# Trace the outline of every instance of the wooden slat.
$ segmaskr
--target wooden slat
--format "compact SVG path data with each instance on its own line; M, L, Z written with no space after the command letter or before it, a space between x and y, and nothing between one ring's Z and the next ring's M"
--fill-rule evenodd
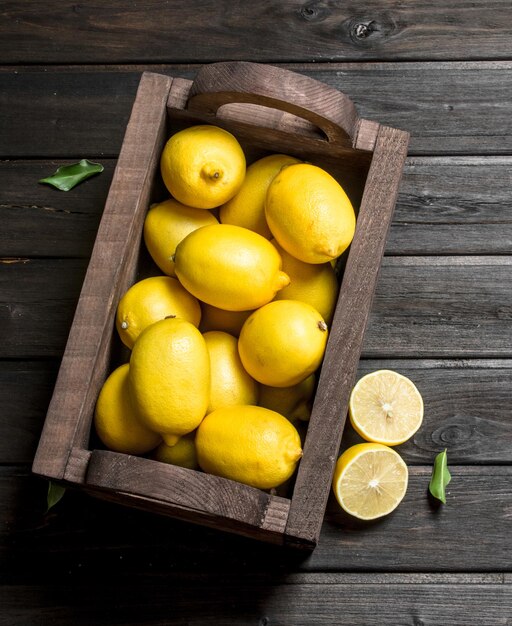
M28 254L32 257L46 256L59 257L90 257L102 212L104 207L116 162L111 159L100 159L105 171L72 190L64 193L48 185L38 184L38 180L54 173L57 168L71 162L55 160L35 161L5 161L0 163L0 218L2 222L0 233L0 257L22 257Z
M410 157L406 162L402 181L385 252L389 255L446 254L508 254L512 249L512 157ZM22 257L30 253L30 257L48 256L71 257L89 257L112 178L115 161L111 159L100 159L106 170L69 193L62 193L48 186L34 183L69 161L41 160L0 162L0 212L2 223L0 234L0 257Z
M369 372L383 368L395 370L411 378L418 387L424 399L426 409L423 425L413 439L399 447L400 454L409 464L431 464L435 454L446 447L450 463L512 464L512 428L511 423L512 387L512 361L506 359L490 360L372 360L363 359L359 365L357 378ZM33 458L55 382L58 361L17 362L0 361L0 406L4 407L4 418L0 423L0 463L30 463ZM361 441L347 422L342 441L343 448Z
M411 257L384 257L363 349L365 357L407 357L411 358L442 357L483 358L512 356L512 317L509 290L512 256ZM0 262L0 337L0 358L28 358L48 356L61 356L84 275L86 259L22 259L14 262Z
M88 489L94 489L107 498L147 510L161 512L208 526L230 529L240 534L262 538L273 543L283 544L283 534L290 504L287 499L271 495L249 486L212 475L186 469L170 464L157 464L149 459L120 454L104 450L95 450L90 457L85 477L85 484ZM83 483L84 479L80 477L72 482Z
M414 357L477 357L510 356L512 343L512 311L510 303L510 277L512 269L512 256L500 257L386 257L383 262L382 269L363 348L364 355L384 357L392 355Z
M0 56L6 63L65 63L178 62L223 60L288 61L324 61L364 59L461 59L503 58L511 55L512 49L507 25L512 19L511 7L507 0L495 0L485 3L456 2L448 5L440 0L418 6L414 3L398 4L389 0L369 0L362 9L357 0L340 3L322 3L293 0L265 2L265 11L260 6L246 2L235 8L228 0L208 0L197 6L183 0L157 6L148 0L139 1L128 8L121 0L110 0L108 7L65 0L41 12L37 0L24 0L24 2L3 1L0 25Z
M512 63L507 61L462 63L359 63L319 65L312 64L288 65L289 69L306 74L346 93L354 102L361 117L411 132L410 155L451 154L510 154L512 150L512 132L509 122L512 112L512 104L509 95L512 90ZM0 72L0 119L3 123L0 138L0 156L7 158L37 157L42 158L117 157L140 74L147 66L112 68L95 67L47 68L18 68L15 72L5 67ZM199 66L169 66L155 66L152 70L175 76L193 78Z
M139 250L143 220L150 202L156 164L164 143L166 127L165 107L172 79L151 73L145 73L141 79L103 216L80 295L56 384L33 465L34 472L53 478L63 478L70 450L79 442L87 440L91 417L99 388L109 366L111 342L109 330L112 326L118 299L133 281Z
M381 520L364 525L346 517L331 495L318 546L310 556L260 542L94 499L82 493L69 491L48 515L44 515L47 483L27 476L26 469L0 468L0 494L3 505L0 509L0 581L4 583L24 581L66 581L99 576L111 579L119 575L166 574L173 570L180 574L201 572L210 577L224 573L235 577L252 573L280 575L289 572L370 572L375 571L404 572L511 572L512 554L510 509L512 505L512 468L507 466L465 467L451 465L452 480L447 489L447 504L437 508L426 494L432 466L411 467L407 494L396 512Z
M117 581L88 582L61 586L22 585L0 589L0 599L6 615L15 615L26 626L47 623L59 626L96 624L109 626L116 621L126 626L139 626L143 624L189 625L200 626L217 622L227 626L244 624L301 626L315 624L338 626L341 622L353 626L374 626L404 624L449 624L453 626L506 626L512 607L512 585L499 582L472 583L461 578L455 583L447 582L443 576L435 576L425 583L420 579L408 580L406 576L399 582L375 584L371 576L352 582L340 581L323 583L320 577L308 576L296 583L267 581L254 584L245 578L228 582L216 581L211 584L184 580L169 585L163 578L122 584Z
M512 250L512 157L412 157L407 160L385 254L401 255L414 254L509 254Z
M0 404L3 408L0 423L0 464L30 463L33 459L40 435L46 412L53 390L57 374L58 361L22 362L0 361Z
M334 467L334 459L339 447L351 390L353 387L362 346L386 241L397 196L409 139L407 133L386 127L380 127L359 211L355 234L351 244L342 281L308 428L308 433L294 488L286 532L287 539L293 543L296 537L317 543Z

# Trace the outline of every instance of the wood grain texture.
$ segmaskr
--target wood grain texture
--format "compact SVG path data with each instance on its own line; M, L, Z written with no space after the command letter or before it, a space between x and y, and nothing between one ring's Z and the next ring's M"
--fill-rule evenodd
M324 61L370 59L491 59L509 57L512 51L507 24L512 18L510 4L504 0L494 0L488 3L461 1L448 5L440 0L419 7L414 3L397 3L390 0L369 0L363 7L355 0L341 3L294 0L266 2L264 7L247 2L233 4L226 0L206 0L196 6L182 0L156 6L151 0L142 0L128 7L120 0L112 0L107 7L91 3L79 3L65 0L41 13L37 0L26 0L22 2L4 1L0 15L1 57L5 63L107 63L134 62L205 62L217 60L290 61Z
M439 576L426 583L405 581L389 584L375 584L371 581L320 583L318 578L307 576L299 583L257 581L246 580L206 582L182 581L178 584L170 584L163 578L122 585L114 581L100 584L92 582L62 586L20 585L0 590L0 600L8 615L16 614L25 626L50 623L56 626L99 624L109 626L115 621L126 626L137 626L143 623L188 626L199 626L217 623L229 626L240 626L245 624L311 626L337 626L344 624L354 626L366 626L422 624L464 626L507 626L512 604L512 585L498 582L478 583L465 582L449 583Z
M385 251L386 255L507 254L512 250L512 157L409 157L406 161L402 181ZM30 257L89 257L114 170L115 160L101 159L106 171L66 194L47 186L33 184L39 179L70 161L54 160L21 160L0 162L0 215L3 223L0 232L0 257L22 257L30 253Z
M512 61L491 62L413 63L354 63L319 65L313 64L285 65L287 69L303 73L343 92L353 101L361 117L411 132L410 155L506 155L512 153L512 131L510 124L512 105L509 95L512 90ZM148 66L110 68L98 67L35 68L0 69L0 156L4 158L36 157L41 158L93 158L117 157L140 75ZM150 67L155 71L178 77L193 78L199 67L186 65Z
M281 497L270 495L258 489L212 475L167 464L161 464L150 459L94 449L89 460L85 477L85 486L115 500L137 507L164 513L204 525L225 529L252 537L260 537L274 543L281 543L289 508L289 501ZM80 478L74 481L81 484L84 480Z
M0 510L0 582L5 583L48 581L87 581L96 576L105 580L126 577L175 573L181 575L202 573L207 577L217 577L222 574L238 577L250 574L279 575L296 572L476 572L511 572L512 546L508 538L512 530L510 514L512 503L512 469L506 466L464 467L451 465L452 480L447 490L447 505L438 507L429 499L427 491L432 466L411 467L407 493L401 505L390 516L366 525L345 516L331 495L318 546L310 555L238 536L95 499L81 492L68 491L56 507L45 516L47 482L28 477L26 468L0 468L0 494L5 505Z
M396 355L414 357L494 357L508 357L511 353L512 312L510 302L510 274L512 267L512 256L476 257L388 257L384 259L363 350L365 356L389 356L391 349Z

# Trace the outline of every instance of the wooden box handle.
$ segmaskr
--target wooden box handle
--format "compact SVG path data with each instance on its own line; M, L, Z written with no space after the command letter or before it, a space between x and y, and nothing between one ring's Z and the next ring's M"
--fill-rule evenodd
M190 88L187 106L188 111L216 115L219 108L225 104L241 103L265 106L285 112L306 120L321 130L325 135L329 143L345 147L354 147L359 124L359 118L353 102L343 93L315 79L278 67L249 62L220 62L202 66Z

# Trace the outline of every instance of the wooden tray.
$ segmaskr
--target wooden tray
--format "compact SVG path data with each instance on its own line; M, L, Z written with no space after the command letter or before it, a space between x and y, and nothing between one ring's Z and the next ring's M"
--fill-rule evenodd
M280 68L253 63L237 62L205 65L192 81L146 72L142 76L78 304L33 466L34 473L67 486L75 486L102 498L275 543L313 549L318 540L346 416L350 391L354 383L364 334L407 150L408 133L359 118L354 106L344 94L310 78ZM226 128L238 138L246 153L248 163L269 153L281 152L307 160L327 169L344 187L358 211L356 232L350 248L343 258L341 287L298 472L286 498L218 477L138 457L102 450L90 429L99 389L119 357L119 341L114 330L115 311L120 297L140 276L143 253L141 242L143 222L150 203L166 198L159 173L159 157L166 139L177 130L198 123L211 123Z

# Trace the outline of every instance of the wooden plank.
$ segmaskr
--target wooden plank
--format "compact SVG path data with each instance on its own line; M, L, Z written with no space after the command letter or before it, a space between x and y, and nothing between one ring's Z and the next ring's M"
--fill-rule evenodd
M413 439L399 447L400 453L409 464L431 464L435 454L446 447L450 463L512 464L512 431L510 415L511 397L512 361L506 359L492 360L413 360L363 359L359 364L357 378L369 372L383 368L395 370L411 378L422 393L426 408L423 425ZM0 463L30 463L33 458L57 375L58 361L0 361L0 406L4 407L4 417L0 422ZM342 441L342 449L361 440L347 422Z
M446 254L508 254L512 249L512 157L411 157L407 160L385 252L389 255ZM0 257L47 256L70 257L89 257L112 178L115 161L111 159L100 159L106 171L66 194L47 186L35 184L37 180L69 161L56 160L0 161L0 208L2 220L0 235Z
M354 63L319 65L314 64L286 65L289 69L306 74L346 93L354 102L361 117L411 132L410 155L454 154L510 154L512 150L512 132L509 122L512 112L512 104L509 95L512 90L512 63L508 61L491 62L415 63ZM117 156L140 74L147 66L119 67L17 68L15 72L8 67L0 68L0 118L2 125L0 136L0 156L7 158L69 158L86 157L98 159ZM168 66L157 66L151 69L173 76L193 78L199 66Z
M146 510L164 513L172 516L208 526L226 529L251 537L263 538L273 543L282 544L284 531L290 505L289 500L266 493L262 490L216 476L167 464L158 464L149 459L120 454L104 450L94 450L88 463L85 480L80 477L72 482L82 484L101 497ZM72 480L66 471L65 480Z
M427 583L405 581L388 584L376 584L371 581L323 583L317 578L311 583L308 576L300 583L266 581L255 584L243 577L224 585L222 581L198 583L180 580L178 584L168 584L163 578L122 584L117 581L85 582L78 585L44 586L40 584L0 587L0 599L6 624L22 623L26 626L50 623L59 626L121 623L126 626L139 626L159 624L200 626L216 622L227 626L244 624L309 626L313 624L337 626L341 623L356 626L372 626L404 624L448 624L455 626L507 626L512 606L512 585L498 582L475 583L467 582L448 583L441 577L434 577Z
M460 254L509 254L512 250L512 159L508 157L412 157L407 160L391 229L387 241L386 254L394 255L439 254L445 255Z
M4 505L0 509L0 583L47 581L90 580L97 575L109 581L119 577L163 574L166 578L172 570L181 576L201 572L212 581L211 576L259 574L268 576L270 572L278 576L292 572L483 572L511 572L512 556L510 508L512 504L512 468L508 466L467 467L451 466L452 480L447 490L447 504L437 508L426 494L432 466L411 467L408 490L404 500L395 512L386 518L366 525L346 519L331 495L318 546L310 556L268 544L94 499L83 493L68 491L57 505L45 516L47 482L28 477L26 468L0 467L0 496Z
M512 356L512 315L510 306L509 285L512 257L507 256L384 257L363 349L363 356L370 358L431 358L487 358ZM0 299L0 358L61 357L87 263L84 259L19 259L15 261L0 261L0 284L2 288Z
M54 361L23 362L9 361L0 361L0 404L3 408L0 423L0 464L30 463L33 459L50 399L52 394L57 374L58 362Z
M24 2L3 2L0 25L0 55L5 63L72 63L179 62L224 60L285 61L325 61L365 59L485 59L510 57L512 50L507 25L512 18L511 5L505 0L496 0L486 3L459 2L448 5L441 0L435 0L427 5L399 4L390 0L369 0L362 10L357 0L335 3L304 2L293 0L267 2L263 12L259 6L246 2L235 10L228 0L206 1L197 7L183 0L156 7L147 0L139 1L128 10L122 0L112 0L107 7L65 0L43 12L36 0L24 0Z
M510 357L512 342L512 314L509 284L512 265L512 257L475 257L388 257L384 259L363 350L364 356L381 357L396 355L412 357Z
M90 257L102 212L104 207L116 162L111 159L100 159L105 171L65 194L48 185L38 184L38 180L52 174L58 167L72 162L57 160L33 161L8 161L0 162L0 217L2 221L2 228L0 232L0 257L23 257L28 254L32 257L46 256L61 257Z
M0 261L0 338L2 358L47 357L61 357L63 352L87 266L87 259L50 259L37 261L21 258L16 259L4 259Z

